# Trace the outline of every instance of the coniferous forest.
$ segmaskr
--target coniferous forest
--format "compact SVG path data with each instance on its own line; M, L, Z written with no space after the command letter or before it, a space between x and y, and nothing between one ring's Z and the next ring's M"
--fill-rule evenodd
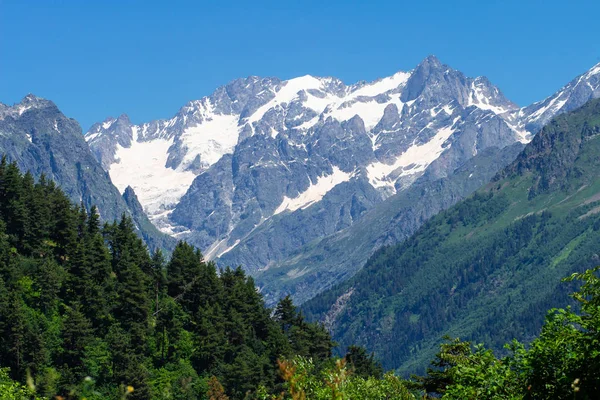
M302 357L317 371L336 364L331 357L334 344L321 324L307 323L288 297L283 299L274 310L267 309L252 280L240 268L217 271L215 264L204 262L201 252L184 242L178 244L168 260L159 250L151 254L138 236L132 220L124 215L120 221L101 225L97 209L74 205L57 186L43 176L36 182L30 173L22 174L14 163L8 163L5 157L0 164L0 357L2 389L10 391L1 398L16 398L19 391L27 399L31 390L41 397L150 399L255 398L283 392L286 388L281 370L293 368L282 361ZM382 376L376 364L362 349L354 348L350 352L361 372Z
M350 346L344 358L331 357L334 344L322 324L307 322L288 297L280 301L274 310L267 309L252 279L239 268L219 270L190 245L181 241L168 259L159 250L151 254L136 233L136 227L126 215L117 222L101 224L98 210L72 204L62 191L42 175L38 181L3 158L0 167L0 399L405 399L428 398L469 399L594 399L600 391L600 282L595 269L568 278L583 284L573 296L578 305L577 313L569 308L550 311L540 336L527 347L515 341L507 346L508 355L500 359L483 347L448 337L425 375L403 380L383 368L363 347Z

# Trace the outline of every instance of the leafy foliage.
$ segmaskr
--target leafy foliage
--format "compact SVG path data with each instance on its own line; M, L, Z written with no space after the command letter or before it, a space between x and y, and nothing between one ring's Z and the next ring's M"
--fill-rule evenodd
M528 349L516 341L506 346L510 353L502 358L496 358L491 350L455 339L442 344L439 352L424 377L416 377L414 386L434 397L450 399L595 399L600 391L600 343L599 339L600 317L600 280L598 267L582 273L574 273L567 281L577 280L584 282L580 290L571 296L578 302L580 312L575 312L570 308L554 309L549 312L539 337L534 339Z
M8 369L4 368L0 368L0 400L26 400L39 399L34 395L34 391L27 387L12 380L9 376Z
M410 391L402 380L390 373L386 374L383 378L369 377L363 377L352 373L344 359L339 359L320 371L311 360L303 357L297 357L289 361L280 362L280 367L282 375L286 381L285 391L277 397L262 397L265 399L269 398L301 400L307 399L324 400L362 399L367 400L394 399L402 400L415 399L415 395Z

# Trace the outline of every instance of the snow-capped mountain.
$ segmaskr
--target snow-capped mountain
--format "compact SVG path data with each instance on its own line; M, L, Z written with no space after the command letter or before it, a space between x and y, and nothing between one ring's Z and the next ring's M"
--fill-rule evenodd
M587 99L598 96L599 65L578 78L552 97L524 108L515 105L484 77L469 78L430 55L410 72L400 72L380 80L347 85L337 79L306 76L288 80L252 77L236 80L216 90L212 95L186 104L173 118L135 125L124 115L94 125L85 137L93 152L121 191L131 185L152 222L163 231L199 246L208 258L226 257L227 262L244 265L250 272L272 268L312 241L342 231L386 199L409 188L426 172L429 180L448 177L468 160L486 149L503 148L517 142L526 143L548 119L559 113L583 104ZM293 270L287 276L302 274L301 270Z
M534 103L528 107L524 107L519 113L520 125L526 130L530 132L536 133L552 118L558 114L568 112L580 107L589 100L600 97L600 63L598 63L587 72L577 77L562 88L558 92L542 101Z
M233 182L248 174L245 169L257 171L282 168L286 170L267 195L270 199L258 207L260 215L255 224L279 213L303 208L319 200L334 187L349 180L364 178L384 197L410 184L447 148L469 120L490 119L517 109L485 78L470 79L442 64L434 57L428 57L412 72L400 72L375 82L346 85L337 79L306 76L285 81L252 77L237 80L216 90L212 95L186 104L173 118L135 125L124 115L94 125L86 135L86 140L117 186L122 190L131 185L151 218L166 232L209 230L205 223L185 218L180 211L171 213L199 175L217 170L232 157L237 161L244 157L246 165L238 164L229 177L232 185L221 189L218 197L230 207L227 226L197 242L206 250L217 240L223 241L236 227L238 218L248 211L248 201L254 198L255 190L240 204L243 188ZM502 134L494 139L506 144L520 139L520 132L504 128ZM197 217L204 219L218 211L214 204L198 205L205 208ZM251 145L260 147L248 154ZM211 193L215 188L203 188Z

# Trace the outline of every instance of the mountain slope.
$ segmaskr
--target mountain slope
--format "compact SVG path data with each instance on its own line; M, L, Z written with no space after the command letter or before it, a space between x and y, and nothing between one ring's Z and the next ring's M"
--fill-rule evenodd
M96 205L104 222L119 219L122 213L132 214L118 190L112 185L110 177L92 155L83 137L80 126L75 120L65 117L53 102L29 94L19 103L11 107L0 103L0 153L6 155L10 161L16 161L20 169L31 172L35 177L44 174L58 184L61 188L73 201L82 203L89 209L92 205ZM138 213L135 217L136 224L140 229L140 233L151 247L172 247L173 239L162 234L151 224L143 213Z
M413 220L408 206L405 234L395 235L393 225L380 224L382 241L372 235L365 239L365 253L341 252L345 259L337 266L331 264L326 250L338 234L342 238L371 211L381 207L380 220L396 220L398 213L388 199L410 189L416 182L450 179L469 165L469 159L490 149L503 149L516 143L527 143L543 123L555 115L578 106L598 94L600 66L596 66L547 99L524 108L517 107L484 77L470 78L429 56L412 71L400 72L375 82L346 85L337 79L306 76L288 80L252 77L236 80L216 90L212 95L186 104L173 118L134 125L125 115L96 124L85 136L92 150L122 192L131 185L150 220L165 233L192 242L221 265L242 265L259 280L268 299L282 293L301 293L306 298L352 274L380 243L389 243L413 232L427 217L465 197L494 173L474 174L469 182L452 181L454 189ZM352 230L360 237L361 225Z
M316 293L350 276L361 267L372 252L383 244L392 244L404 239L414 232L428 218L465 197L489 181L493 175L516 157L517 146L495 155L488 152L489 144L480 146L485 150L473 151L474 157L470 160L453 155L494 136L485 133L462 135L462 146L453 145L429 165L423 176L416 179L415 184L378 204L355 223L333 234L302 242L302 247L277 245L285 235L284 230L299 231L295 226L274 221L257 229L218 260L224 264L244 265L262 257L263 263L268 269L257 273L256 278L267 298L273 301L282 295L292 294L297 302L301 302L312 297ZM521 134L520 140L528 141L550 117L580 106L589 99L600 95L600 64L579 76L554 95L545 100L524 108L499 114L514 131ZM490 96L489 92L472 90L470 103L474 103L476 98L480 99L480 109ZM478 154L483 154L483 160L493 161L484 169L476 169ZM478 120L464 121L463 126L469 129L483 126ZM422 188L422 184L429 185L438 180L439 191L432 192ZM479 78L470 84L476 88L485 78ZM412 75L423 77L427 68L422 68L422 72L416 72ZM421 193L435 193L422 199ZM454 158L465 164L450 162Z
M488 344L496 348L514 337L526 340L536 333L542 322L543 310L564 303L570 288L560 282L562 277L598 264L600 258L597 247L600 240L600 161L597 156L600 151L600 100L593 100L576 111L555 118L538 134L513 163L503 170L494 181L467 199L434 217L405 242L379 250L353 278L307 302L303 308L308 316L324 320L342 347L356 341L376 352L387 368L398 368L403 372L422 368L433 353L442 335L447 334Z
M354 185L350 192L371 199L362 205L367 208L376 203L375 194L380 200L413 183L434 160L448 148L457 144L466 123L476 124L487 119L480 145L469 144L455 160L460 163L472 153L492 145L503 147L518 140L520 133L510 128L498 115L518 109L484 78L471 79L441 63L434 57L428 57L414 71L398 73L375 82L346 85L337 79L306 76L284 81L273 78L251 77L234 81L218 89L210 96L187 104L173 118L135 125L124 115L94 125L86 135L89 146L122 192L129 185L135 190L142 205L154 223L165 232L193 241L211 258L221 255L274 215L301 210L321 200L334 187L344 182L368 181L371 187L367 189ZM253 260L250 270L266 267L264 260ZM351 222L360 215L352 215Z
M429 179L426 175L409 188L391 197L367 212L358 222L339 232L313 241L298 249L276 267L257 273L255 278L267 300L273 302L289 293L299 303L306 301L335 284L351 277L362 267L373 252L382 246L400 242L412 234L429 218L459 201L488 182L501 169L513 161L524 145L520 143L516 143L503 149L489 148L473 157L447 177L439 179ZM259 240L271 240L279 235L266 232L262 236L254 235ZM249 243L248 248L255 248Z
M583 74L577 77L570 82L553 95L541 101L526 107L519 111L520 126L527 131L535 133L538 131L555 116L561 113L570 111L580 107L589 100L600 97L600 62Z

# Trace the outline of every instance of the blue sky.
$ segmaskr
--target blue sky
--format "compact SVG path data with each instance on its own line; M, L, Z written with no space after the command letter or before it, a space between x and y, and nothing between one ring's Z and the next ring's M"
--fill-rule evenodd
M277 1L104 1L0 0L0 102L12 104L30 92L54 101L66 115L78 119L85 130L93 123L126 112L134 122L170 117L187 101L210 94L215 88L235 78L252 75L288 78L302 75L335 76L348 83L387 76L399 70L410 70L429 54L435 54L444 62L470 76L485 75L517 104L525 105L549 95L573 78L600 61L599 1L493 1L340 1L336 0L304 1L283 0Z

